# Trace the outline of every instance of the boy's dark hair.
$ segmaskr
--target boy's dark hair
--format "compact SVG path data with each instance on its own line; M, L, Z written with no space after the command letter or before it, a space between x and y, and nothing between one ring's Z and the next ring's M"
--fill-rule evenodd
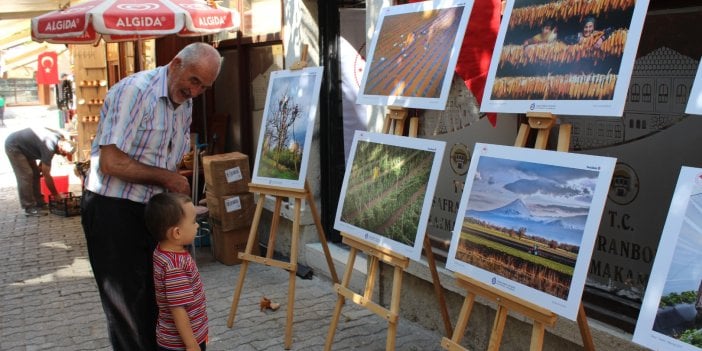
M551 19L546 19L542 24L542 28L547 26L554 30L555 27L555 21Z
M191 198L186 194L170 193L161 193L154 196L150 199L145 209L145 223L147 228L158 242L166 239L166 234L169 228L176 226L185 214L181 206L186 203L191 202Z

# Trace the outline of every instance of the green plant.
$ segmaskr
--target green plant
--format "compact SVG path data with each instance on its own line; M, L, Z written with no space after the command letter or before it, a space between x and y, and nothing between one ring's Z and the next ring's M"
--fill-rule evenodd
M702 330L694 329L688 329L683 332L680 337L679 340L691 345L698 347L702 347Z

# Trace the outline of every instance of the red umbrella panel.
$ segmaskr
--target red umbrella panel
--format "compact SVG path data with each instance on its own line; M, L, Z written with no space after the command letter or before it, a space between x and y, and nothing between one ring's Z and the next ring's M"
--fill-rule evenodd
M61 10L54 11L32 19L32 36L35 41L45 41L57 43L95 43L100 37L109 42L152 38L172 34L183 36L195 36L212 34L224 31L232 31L238 29L240 17L236 10L216 6L213 1L197 0L153 0L146 2L142 0L93 0Z

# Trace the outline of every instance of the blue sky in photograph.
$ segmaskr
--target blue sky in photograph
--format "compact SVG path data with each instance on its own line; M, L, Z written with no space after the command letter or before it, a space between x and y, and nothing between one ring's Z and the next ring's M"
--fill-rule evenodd
M315 75L304 74L306 75L294 76L276 77L271 83L272 85L269 99L268 100L269 104L268 108L269 118L273 117L272 113L278 110L278 102L286 93L293 99L293 103L299 105L301 109L301 118L297 120L294 126L294 137L301 147L303 146L308 122L309 118L310 108L313 102L316 102L317 97L313 96L314 89Z
M527 206L532 214L537 216L558 217L565 217L587 214L592 200L593 193L598 175L596 171L587 170L482 156L479 160L475 177L472 186L467 210L487 211L501 207L519 199Z
M685 291L696 291L699 287L702 276L702 196L702 189L698 188L695 195L690 197L678 238L664 289L663 290L663 296L676 291L678 293Z

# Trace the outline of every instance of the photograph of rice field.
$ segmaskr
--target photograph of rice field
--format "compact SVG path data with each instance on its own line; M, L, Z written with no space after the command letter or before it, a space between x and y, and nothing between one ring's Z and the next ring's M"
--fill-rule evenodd
M491 272L561 299L567 299L594 189L598 171L571 168L481 156L468 201L456 253L456 259Z
M456 0L453 4L449 1L445 1L440 4L431 2L406 4L383 8L379 15L378 26L372 39L359 94L359 103L392 105L421 108L442 109L445 106L436 102L443 99L444 104L451 82L460 47L472 6L472 0ZM396 102L401 96L403 103Z
M415 246L420 216L423 206L435 153L428 151L367 141L359 141L356 150L341 212L341 221L409 246Z
M653 349L661 350L666 349L702 351L702 262L699 258L702 253L702 168L682 167L659 244L634 335L634 341Z
M296 71L278 71L271 74L260 134L253 179L254 183L260 183L301 188L304 184L311 135L317 110L316 106L318 99L322 73L320 67Z

